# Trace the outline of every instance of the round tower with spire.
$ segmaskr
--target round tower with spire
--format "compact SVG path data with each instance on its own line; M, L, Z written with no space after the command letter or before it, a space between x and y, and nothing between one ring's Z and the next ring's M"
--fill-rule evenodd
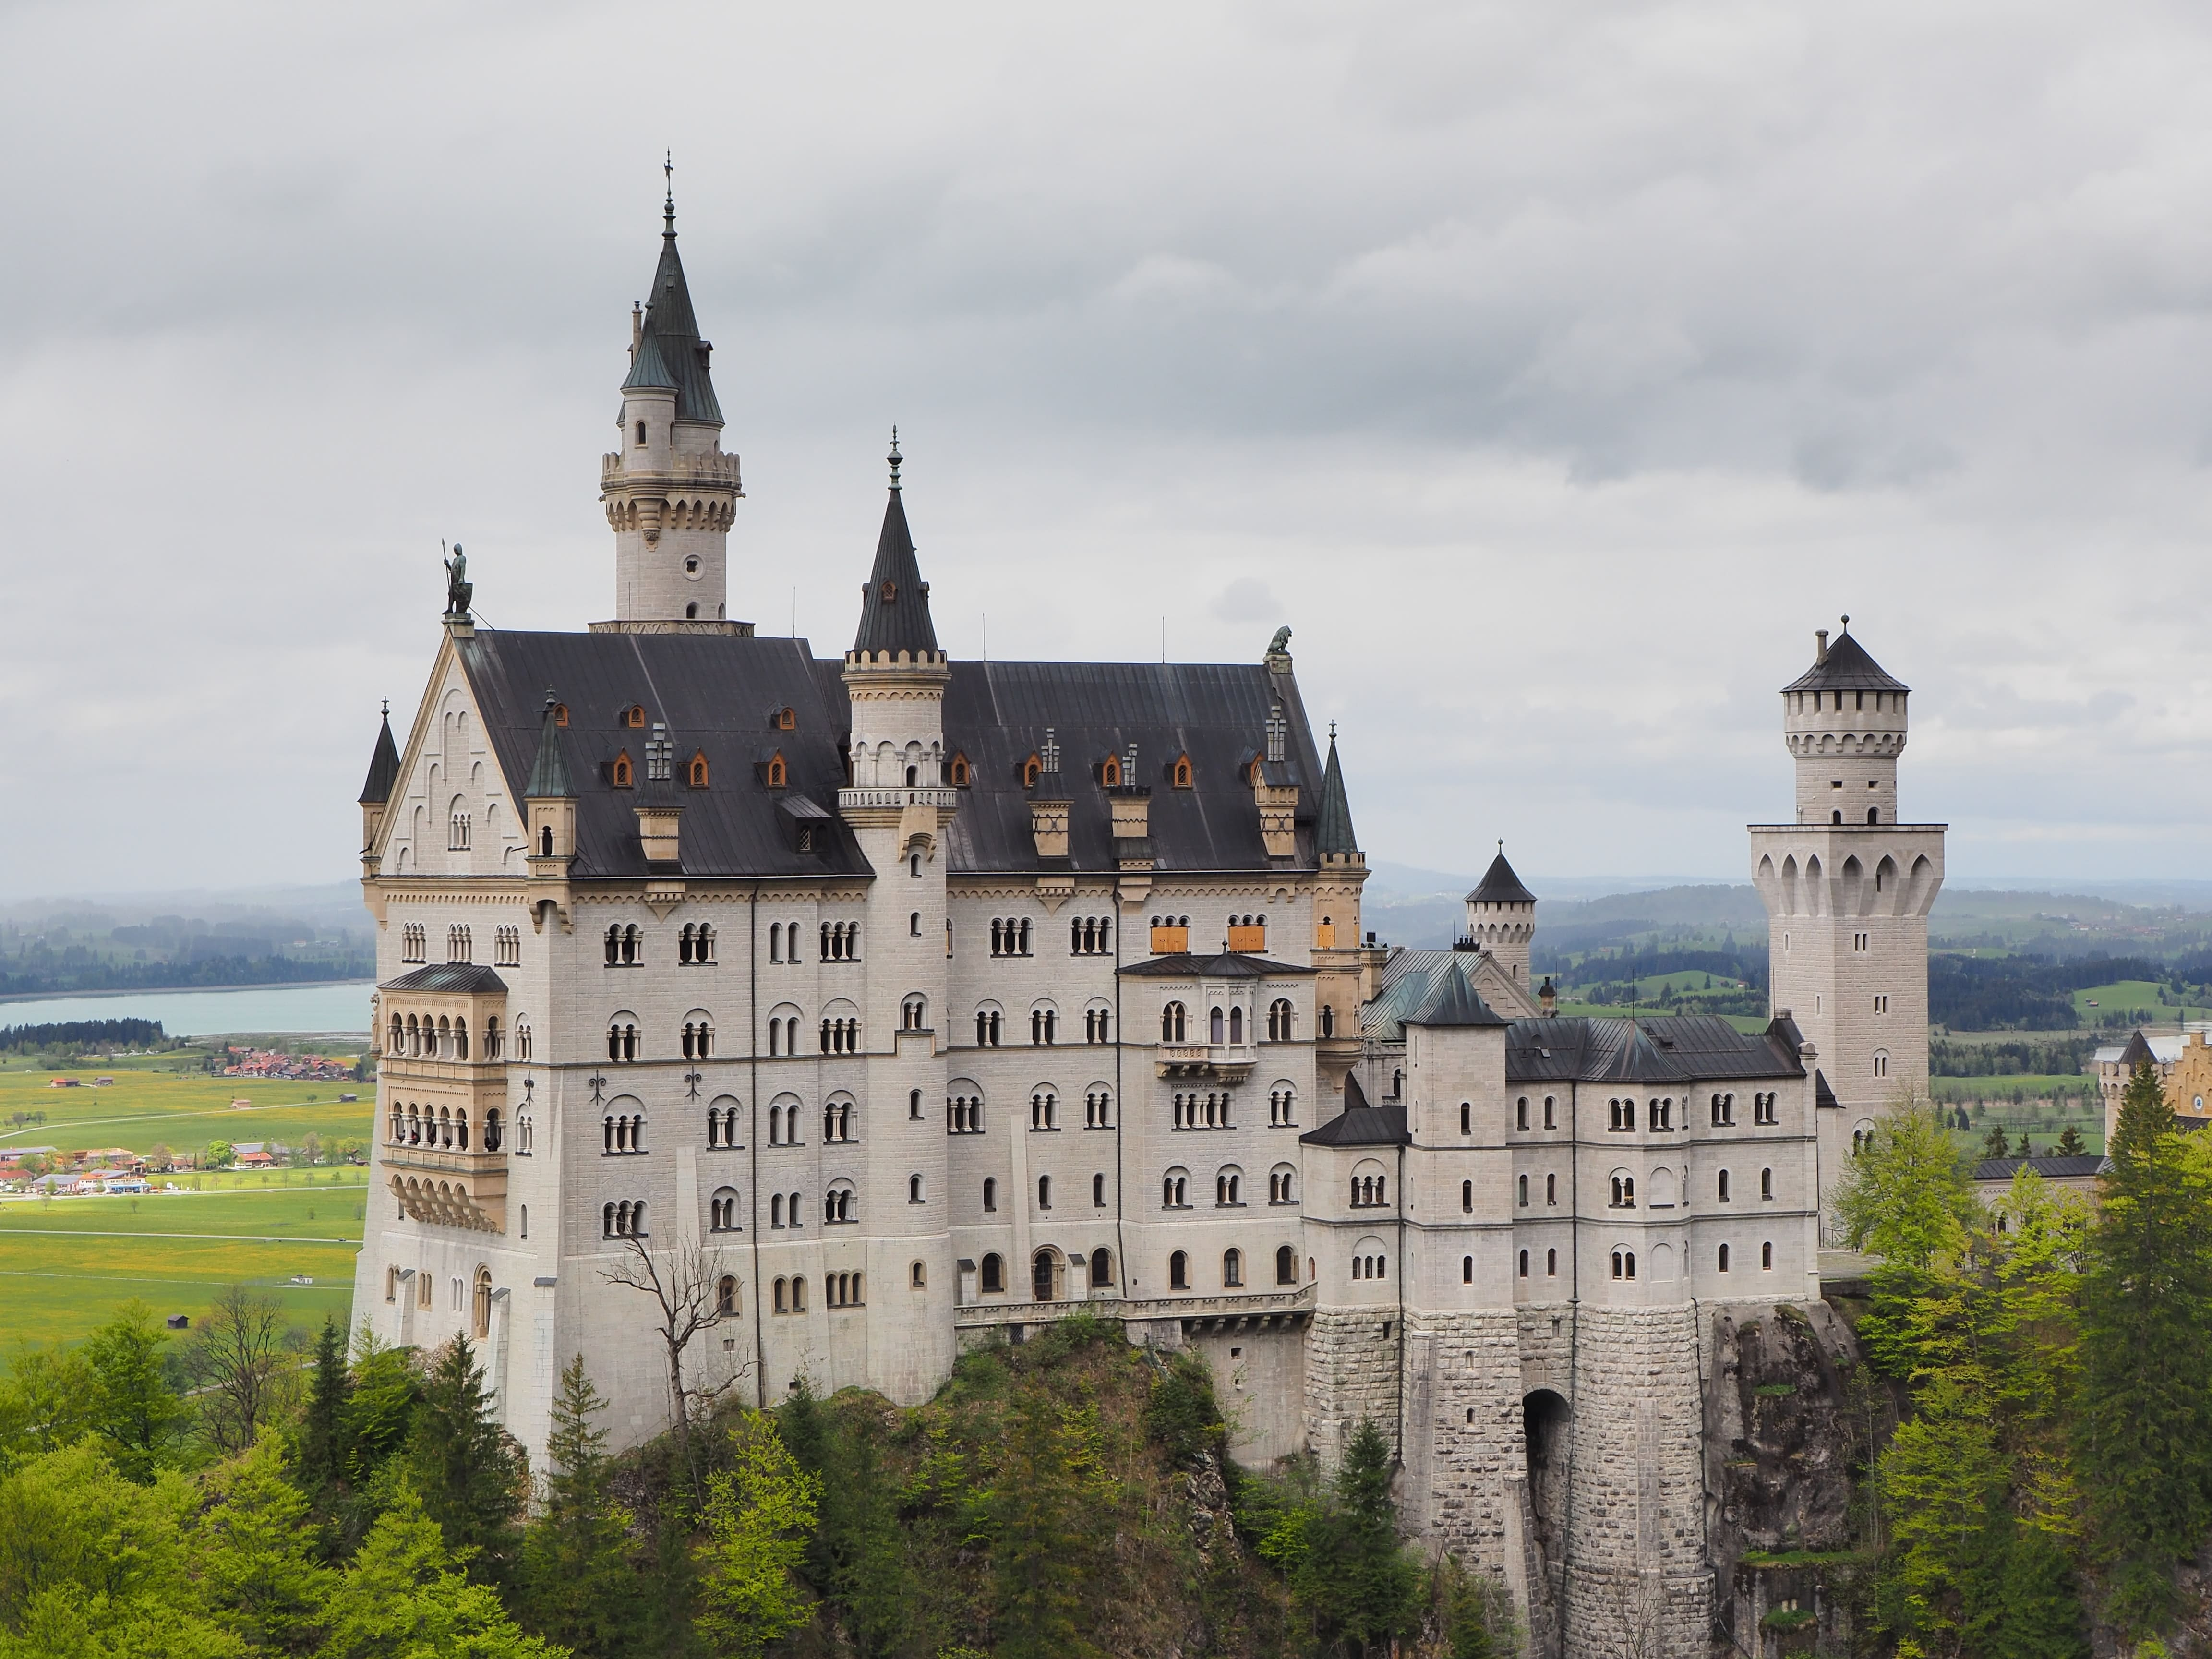
M1525 887L1505 857L1500 840L1497 854L1479 885L1466 896L1467 944L1493 956L1498 963L1524 990L1528 985L1537 896Z
M723 419L710 375L711 343L701 337L677 244L672 179L664 210L663 242L649 301L633 307L629 371L621 390L618 447L602 458L602 499L617 539L617 613L611 628L617 630L750 632L727 619L727 538L742 491L738 458L720 448Z
M1785 743L1796 763L1796 821L1802 823L1869 824L1897 822L1897 762L1906 743L1907 687L1882 670L1848 630L1847 615L1832 647L1827 629L1816 629L1814 664L1783 690Z

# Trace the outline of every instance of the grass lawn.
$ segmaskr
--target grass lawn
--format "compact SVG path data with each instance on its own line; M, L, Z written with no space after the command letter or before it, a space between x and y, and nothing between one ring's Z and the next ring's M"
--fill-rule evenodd
M2081 989L2074 993L2074 1004L2086 1027L2094 1027L2100 1018L2124 1011L2173 1009L2173 1018L2179 1018L2181 1006L2169 1000L2168 988L2156 981L2124 981ZM2200 1004L2191 1005L2199 1018L2212 1013Z
M249 1176L241 1187L205 1177L202 1192L0 1201L0 1354L19 1342L81 1338L132 1297L143 1297L161 1315L187 1313L198 1322L222 1287L241 1282L276 1292L296 1323L311 1328L331 1313L343 1324L349 1318L354 1263L362 1235L367 1189L360 1170L296 1170L289 1187ZM312 1285L294 1285L295 1275L310 1278Z
M227 1079L131 1067L119 1064L83 1066L58 1072L14 1066L0 1071L0 1153L14 1146L52 1146L66 1150L119 1146L143 1154L160 1144L179 1154L197 1152L212 1140L279 1141L295 1147L310 1131L329 1144L341 1139L369 1139L374 1114L374 1083ZM50 1088L53 1075L75 1077L88 1085L94 1077L113 1076L111 1087ZM16 1113L45 1113L44 1123L14 1123ZM355 1103L338 1103L341 1091L360 1096Z

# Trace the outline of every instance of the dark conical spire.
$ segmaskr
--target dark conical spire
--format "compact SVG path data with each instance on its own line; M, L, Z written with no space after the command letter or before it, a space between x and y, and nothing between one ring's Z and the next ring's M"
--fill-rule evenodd
M664 209L663 245L643 319L642 332L624 388L666 387L677 391L676 419L720 425L724 420L712 385L709 369L710 345L702 341L677 243L672 187Z
M542 720L539 743L525 795L526 799L555 799L569 798L574 793L562 749L557 699L552 688L549 686Z
M1501 841L1498 854L1478 887L1467 896L1468 902L1507 904L1537 902L1537 896L1524 886L1503 853Z
M908 652L916 657L939 650L928 603L928 585L922 580L903 507L899 471L902 461L894 428L889 462L891 471L888 502L871 575L863 591L863 604L853 650L864 653Z
M1316 833L1316 853L1323 855L1343 855L1358 853L1338 754L1334 726L1332 723Z
M1489 1008L1454 966L1443 975L1443 981L1419 1010L1405 1017L1404 1024L1433 1027L1498 1026L1508 1023Z
M399 773L399 758L389 722L387 701L384 706L382 723L373 751L372 760L358 803L365 805L387 804Z

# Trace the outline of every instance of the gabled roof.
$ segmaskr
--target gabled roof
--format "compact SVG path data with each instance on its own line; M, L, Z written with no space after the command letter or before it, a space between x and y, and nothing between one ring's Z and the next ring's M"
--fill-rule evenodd
M1676 1015L1599 1018L1561 1018L1514 1020L1508 1033L1505 1071L1508 1082L1629 1082L1673 1085L1803 1077L1802 1063L1771 1033L1742 1034L1718 1016Z
M1391 1103L1377 1108L1368 1103L1355 1076L1347 1075L1344 1090L1345 1110L1318 1127L1300 1136L1301 1145L1340 1147L1404 1146L1411 1143L1403 1103Z
M568 798L573 793L568 773L562 753L557 699L552 687L548 688L537 750L524 795L526 799L556 799Z
M927 583L922 581L902 503L902 493L898 477L899 457L895 440L890 459L892 470L885 512L871 575L863 590L863 601L853 649L860 653L935 653L938 647L929 607Z
M1496 903L1535 903L1536 896L1523 885L1504 854L1501 848L1479 885L1467 896L1467 902Z
M1325 856L1351 854L1358 851L1353 829L1334 736L1332 728L1315 830L1316 854Z
M2109 1159L2100 1154L2081 1154L1984 1158L1974 1165L1973 1178L1978 1182L2010 1182L2022 1165L2027 1165L2045 1179L2076 1179L2100 1175L2109 1167Z
M1429 1028L1459 1027L1506 1027L1509 1023L1487 1006L1460 973L1443 975L1436 990L1419 1008L1406 1016L1402 1024Z
M1884 672L1846 629L1826 649L1824 659L1782 690L1786 693L1811 690L1872 690L1908 691L1906 685Z
M662 247L643 321L641 338L623 387L668 387L677 392L675 419L720 425L724 420L711 383L708 364L710 349L701 338L677 244L672 200L665 210Z
M1118 970L1121 975L1132 977L1257 979L1313 975L1319 970L1310 967L1285 963L1243 953L1226 952L1206 957L1187 953L1160 956L1123 966Z
M421 991L457 994L504 993L509 988L491 968L477 964L447 963L420 968L379 988L386 991Z
M400 771L400 760L390 726L387 706L373 750L372 760L359 799L361 805L383 805L388 803Z

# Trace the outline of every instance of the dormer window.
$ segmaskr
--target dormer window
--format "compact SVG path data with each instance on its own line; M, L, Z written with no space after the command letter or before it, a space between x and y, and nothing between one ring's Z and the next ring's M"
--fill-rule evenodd
M969 764L964 754L956 752L951 761L949 774L951 784L956 787L969 787L971 781L971 773Z
M785 760L779 750L769 758L764 769L764 776L767 786L772 788L781 788L787 787L787 771Z
M617 787L629 787L633 782L632 763L626 751L618 754L611 769L611 783Z
M1038 756L1033 752L1022 764L1022 777L1023 786L1025 789L1036 787L1042 772L1042 763Z
M557 726L565 728L570 724L569 711L566 703L556 703L555 707L555 722Z
M642 729L646 724L645 712L641 705L632 705L624 711L622 723L629 728Z
M1171 776L1173 787L1179 789L1190 789L1193 786L1193 769L1188 754L1178 756L1173 765Z
M1255 757L1249 764L1247 774L1249 786L1256 789L1264 782L1263 763Z
M696 751L688 765L688 781L691 788L702 789L708 787L709 778L708 763L702 751Z
M796 714L793 708L787 706L776 710L772 714L771 721L774 729L787 731L796 730Z
M1109 788L1121 787L1122 776L1120 757L1110 753L1101 763L1099 772L1100 780L1103 786Z

